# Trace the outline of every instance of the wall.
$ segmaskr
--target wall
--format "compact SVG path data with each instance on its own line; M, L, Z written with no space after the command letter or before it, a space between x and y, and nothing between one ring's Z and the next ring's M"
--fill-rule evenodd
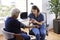
M32 13L31 12L31 7L34 5L38 6L41 12L42 12L42 0L28 0L28 14ZM33 5L30 4L33 3Z
M49 2L48 1L50 0L42 0L42 12L48 13L47 14L47 22L49 25L49 29L53 28L53 19L55 18L55 14L48 14L50 13L48 9L49 9Z

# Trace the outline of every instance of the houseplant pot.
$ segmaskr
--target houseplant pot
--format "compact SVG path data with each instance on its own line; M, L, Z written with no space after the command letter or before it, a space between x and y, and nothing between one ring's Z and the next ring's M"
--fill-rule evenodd
M50 5L50 12L55 14L55 19L53 21L53 29L55 33L60 34L60 17L58 20L58 17L60 13L60 0L51 0L49 1Z
M56 19L58 20L54 19L53 22L53 28L55 33L60 34L60 19Z

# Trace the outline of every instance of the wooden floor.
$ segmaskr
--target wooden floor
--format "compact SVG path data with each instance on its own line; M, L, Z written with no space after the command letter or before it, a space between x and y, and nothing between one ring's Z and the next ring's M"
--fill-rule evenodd
M60 34L57 34L51 31L49 31L49 36L46 37L47 40L60 40ZM7 40L2 36L0 36L0 40Z
M48 40L60 40L60 34L56 34L56 33L50 31L49 34L50 35L46 37L47 39Z

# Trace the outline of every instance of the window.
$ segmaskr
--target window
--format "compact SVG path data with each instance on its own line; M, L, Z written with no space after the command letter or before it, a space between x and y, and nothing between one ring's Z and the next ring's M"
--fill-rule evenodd
M2 21L7 17L11 15L10 10L15 7L16 8L20 9L21 12L25 12L26 10L26 0L0 0L0 21Z
M42 0L0 0L0 21L5 19L7 17L11 15L10 10L15 7L19 9L20 9L21 12L26 12L27 10L29 15L31 11L32 4L35 5L37 5L39 8L41 12L42 10Z

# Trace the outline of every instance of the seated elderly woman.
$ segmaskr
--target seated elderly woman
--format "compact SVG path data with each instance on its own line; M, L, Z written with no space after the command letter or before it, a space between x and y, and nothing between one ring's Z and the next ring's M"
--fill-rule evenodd
M21 34L22 37L26 40L30 40L30 37L24 32L22 32L20 28L26 28L27 27L28 28L33 26L28 26L30 27L26 26L17 20L18 16L20 12L19 9L15 8L16 9L13 9L11 13L11 17L8 17L6 21L5 22L5 29L4 27L5 31L10 32L17 34ZM12 39L15 40L15 39L16 38ZM34 25L33 27L35 27Z

